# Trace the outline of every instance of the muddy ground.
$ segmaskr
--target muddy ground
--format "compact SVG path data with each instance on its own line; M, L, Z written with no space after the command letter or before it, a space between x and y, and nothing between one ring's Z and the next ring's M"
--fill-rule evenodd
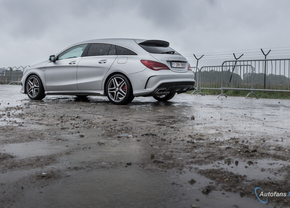
M277 100L231 97L227 98L211 96L198 96L186 94L177 95L170 103L157 102L152 98L135 98L131 104L124 106L111 105L105 97L90 97L85 100L79 100L72 96L48 96L42 101L30 101L26 95L19 94L20 86L0 85L0 208L17 207L286 207L290 207L290 197L269 197L266 204L259 201L255 193L255 188L259 187L266 192L290 193L290 167L289 163L290 149L290 141L289 127L290 121L289 100ZM261 197L265 202L267 197Z

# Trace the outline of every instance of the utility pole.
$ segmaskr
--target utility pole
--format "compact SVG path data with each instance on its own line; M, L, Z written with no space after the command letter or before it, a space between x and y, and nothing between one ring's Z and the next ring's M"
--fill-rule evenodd
M267 67L267 57L270 52L271 52L271 48L265 55L265 53L262 48L261 50L265 58L265 62L263 63L265 63L264 74L264 89L266 89L266 81Z

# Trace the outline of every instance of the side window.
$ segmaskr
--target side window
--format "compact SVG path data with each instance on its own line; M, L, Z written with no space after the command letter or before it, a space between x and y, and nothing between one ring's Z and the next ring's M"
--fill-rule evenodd
M108 55L117 55L116 46L115 45L111 45L111 47L108 53Z
M136 53L126 48L118 46L116 46L117 54L118 55L138 55Z
M94 43L95 44L91 44L91 45L86 56L98 56L107 55L109 51L111 45L110 44Z
M75 46L69 49L62 53L58 56L58 60L68 59L70 58L74 58L81 57L87 45L88 44L85 44L81 45Z

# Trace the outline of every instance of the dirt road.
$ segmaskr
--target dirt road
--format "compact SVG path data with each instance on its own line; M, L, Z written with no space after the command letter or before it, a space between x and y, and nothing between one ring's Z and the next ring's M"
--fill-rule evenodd
M194 96L186 94L177 95L170 103L157 102L152 98L135 98L131 105L119 106L110 104L105 97L90 97L86 100L79 100L70 96L48 96L42 101L30 101L26 95L19 94L20 86L0 85L0 207L151 207L285 207L290 206L290 197L260 197L260 202L255 194L257 186L267 192L288 193L290 189L289 181L290 177L289 172L290 140L289 127L290 121L289 100L248 99L235 97L219 98L212 96ZM267 203L261 203L268 199Z

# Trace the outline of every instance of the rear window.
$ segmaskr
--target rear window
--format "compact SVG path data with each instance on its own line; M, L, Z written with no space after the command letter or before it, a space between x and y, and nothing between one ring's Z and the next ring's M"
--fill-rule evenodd
M169 42L161 40L146 40L146 41L139 43L140 48L141 47L146 51L150 53L157 54L176 54L181 55L178 52L173 49L169 47Z
M169 47L154 46L150 46L139 44L144 50L150 53L157 54L178 54L179 56L179 53L173 49Z

